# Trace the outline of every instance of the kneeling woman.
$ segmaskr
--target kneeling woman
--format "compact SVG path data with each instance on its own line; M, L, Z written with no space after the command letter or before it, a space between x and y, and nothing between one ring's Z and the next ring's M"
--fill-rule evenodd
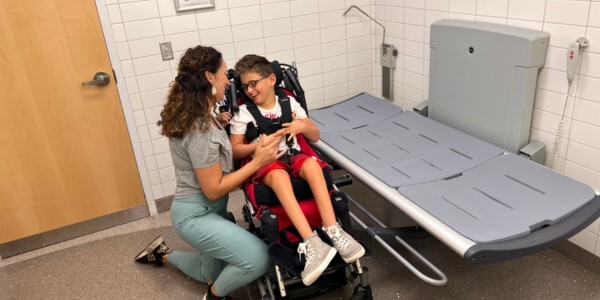
M157 267L166 262L171 263L193 279L210 284L204 299L226 299L229 293L263 275L271 264L265 243L239 226L227 219L228 194L260 168L278 158L277 149L282 133L274 134L261 140L261 145L256 150L253 160L242 168L232 173L232 150L225 130L211 113L216 103L225 97L225 91L229 84L226 74L227 68L221 54L212 47L197 46L186 51L179 63L177 76L172 84L158 124L161 128L161 134L169 138L170 148L176 175L177 185L171 209L171 219L176 233L199 252L170 251L160 236L135 258L137 262L154 263Z

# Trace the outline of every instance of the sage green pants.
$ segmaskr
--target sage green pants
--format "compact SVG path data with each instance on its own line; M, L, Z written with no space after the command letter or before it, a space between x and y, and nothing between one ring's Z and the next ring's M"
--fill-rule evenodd
M191 278L205 283L214 282L216 291L219 295L224 296L263 275L271 265L266 246L264 242L241 227L227 219L227 209L228 195L216 201L210 201L202 194L183 198L177 198L173 201L171 209L171 220L176 233L187 243L199 251L193 252L174 251L168 255L168 261L173 264Z

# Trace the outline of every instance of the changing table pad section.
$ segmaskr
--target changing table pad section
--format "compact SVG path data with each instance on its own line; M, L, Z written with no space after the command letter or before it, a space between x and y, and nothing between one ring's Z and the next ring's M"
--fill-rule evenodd
M344 101L331 106L310 111L310 117L315 124L319 127L321 133L337 132L367 125L386 119L403 111L400 107L387 102L373 96L367 93L362 93Z
M462 235L476 242L484 243L501 241L525 236L535 231L559 222L594 199L595 193L590 187L516 155L507 154L498 157L476 168L467 171L460 177L398 188L401 194Z
M374 176L389 186L395 188L402 186L417 184L460 175L464 171L477 166L503 153L503 149L466 134L435 121L409 111L405 111L379 122L349 130L337 132L321 133L321 140Z

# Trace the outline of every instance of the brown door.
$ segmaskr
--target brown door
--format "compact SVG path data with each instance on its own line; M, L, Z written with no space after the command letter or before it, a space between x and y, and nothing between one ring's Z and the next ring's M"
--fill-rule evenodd
M113 75L94 0L1 0L0 5L0 244L30 236L145 204L143 192ZM98 70L110 74L111 83L107 86L82 86L82 82L91 80Z

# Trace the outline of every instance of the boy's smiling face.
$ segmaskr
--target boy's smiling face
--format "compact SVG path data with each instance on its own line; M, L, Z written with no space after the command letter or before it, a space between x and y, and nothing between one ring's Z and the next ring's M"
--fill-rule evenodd
M273 107L275 103L275 92L274 94L275 75L273 74L265 77L258 73L254 72L246 72L240 75L241 82L241 86L244 91L249 98L257 105L264 108L269 109Z

